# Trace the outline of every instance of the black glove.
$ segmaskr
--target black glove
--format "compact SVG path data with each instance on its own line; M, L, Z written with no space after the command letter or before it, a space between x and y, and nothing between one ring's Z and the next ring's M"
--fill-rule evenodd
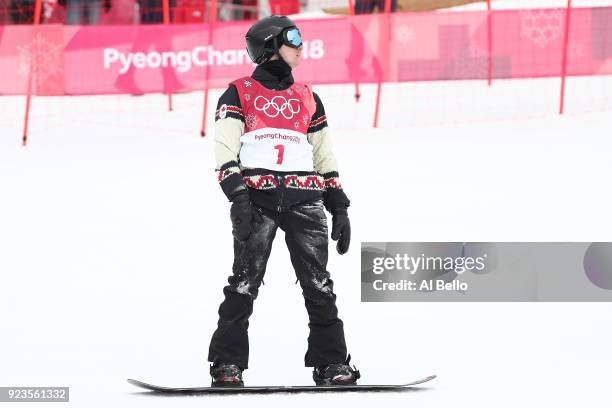
M235 196L232 201L232 205L230 211L230 215L232 223L232 232L235 238L241 241L244 241L248 239L251 233L251 226L254 210L250 202L250 198L248 192L244 191Z
M348 251L350 243L351 230L348 216L346 208L337 208L332 213L332 228L331 237L333 241L338 241L336 247L338 253L342 255Z
M108 13L110 11L111 7L111 0L104 0L104 2L103 7L105 12Z

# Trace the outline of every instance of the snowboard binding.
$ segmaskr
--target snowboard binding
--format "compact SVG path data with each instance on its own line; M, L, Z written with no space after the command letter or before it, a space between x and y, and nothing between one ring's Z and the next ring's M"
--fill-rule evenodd
M334 363L317 367L313 371L313 379L317 386L326 386L349 385L356 385L356 381L360 378L360 373L355 366L351 367L349 364L351 358L350 353L344 363Z
M212 378L211 387L244 387L242 376L243 369L234 364L216 363L210 366L210 374Z

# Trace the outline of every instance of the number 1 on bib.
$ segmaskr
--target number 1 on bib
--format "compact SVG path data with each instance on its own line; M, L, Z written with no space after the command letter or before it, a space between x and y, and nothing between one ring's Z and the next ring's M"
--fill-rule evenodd
M282 164L284 152L284 145L280 144L273 147L278 150L277 163L278 165Z

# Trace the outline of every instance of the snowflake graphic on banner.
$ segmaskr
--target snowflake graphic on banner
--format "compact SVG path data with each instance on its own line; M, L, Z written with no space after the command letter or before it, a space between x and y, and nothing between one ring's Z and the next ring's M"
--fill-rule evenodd
M402 24L394 30L393 34L396 41L403 45L407 45L407 44L415 39L414 29L405 24Z
M299 127L299 121L295 121L294 126L295 129L297 130Z
M250 81L246 80L244 80L244 83L245 87L250 87L252 84Z
M245 123L248 129L253 129L256 127L258 119L257 118L254 113L251 113L247 115L245 119Z
M287 89L287 94L290 96L294 95L293 94L293 90L290 88Z
M28 76L31 72L37 76L38 81L43 81L47 79L51 76L63 72L62 54L63 44L50 42L42 34L37 33L29 43L17 46L19 66L18 67L18 74Z
M308 125L309 121L309 119L308 115L304 114L306 115L303 115L303 121L304 125Z
M532 41L540 47L543 48L548 44L562 35L564 23L564 12L561 10L554 9L552 10L526 10L521 12L521 36Z
M244 93L244 99L247 101L249 101L251 97L250 94L246 93L245 95Z

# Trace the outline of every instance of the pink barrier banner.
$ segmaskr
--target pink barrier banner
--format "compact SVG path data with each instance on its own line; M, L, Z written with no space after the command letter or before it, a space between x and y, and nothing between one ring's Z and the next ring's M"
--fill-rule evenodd
M489 74L494 78L555 77L561 75L565 40L566 8L517 10L441 13L402 13L349 16L297 21L305 39L302 64L293 72L297 80L315 84L330 83L418 81L487 79ZM95 26L68 26L56 25L0 27L0 94L27 94L29 84L33 94L48 95L132 94L200 90L206 87L225 87L231 80L251 73L254 67L245 50L244 35L252 22L216 23L213 34L207 25ZM612 7L572 9L567 52L567 75L612 75Z

